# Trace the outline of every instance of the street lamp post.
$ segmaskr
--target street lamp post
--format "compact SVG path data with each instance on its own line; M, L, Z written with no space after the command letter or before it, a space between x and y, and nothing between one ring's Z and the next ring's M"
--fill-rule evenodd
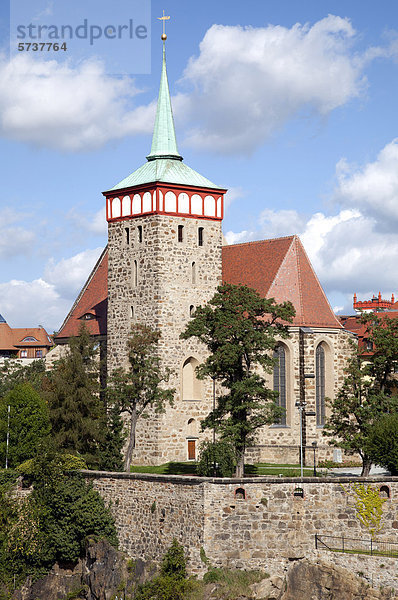
M300 463L301 477L301 481L303 478L303 419L305 415L305 410L306 402L299 401L294 404L298 408L300 417Z

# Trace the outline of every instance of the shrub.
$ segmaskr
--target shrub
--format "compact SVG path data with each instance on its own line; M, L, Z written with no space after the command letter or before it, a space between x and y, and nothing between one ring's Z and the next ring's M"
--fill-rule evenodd
M231 477L234 475L237 462L236 454L233 445L226 440L221 440L214 443L207 441L203 442L200 447L200 457L197 466L197 475L210 477L212 476Z
M381 417L373 426L370 431L368 441L368 452L373 462L388 469L392 475L398 475L398 413L392 413Z
M85 461L82 457L76 456L69 454L57 454L57 458L59 465L60 469L65 473L78 471L83 469L87 469L87 465ZM29 459L16 467L16 471L21 475L30 477L34 475L35 469L35 463L34 459Z

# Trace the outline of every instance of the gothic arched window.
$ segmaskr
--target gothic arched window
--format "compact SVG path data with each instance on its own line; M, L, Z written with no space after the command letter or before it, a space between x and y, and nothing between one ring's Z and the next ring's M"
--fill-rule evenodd
M274 361L275 359L273 374L273 389L279 394L277 402L280 407L284 409L284 412L280 419L274 424L282 425L286 425L286 410L287 406L286 397L286 351L283 345L279 345L274 352Z
M316 347L316 412L317 426L323 426L325 422L325 350L321 343Z
M191 356L184 362L182 370L182 400L201 400L201 384L200 380L196 377L196 367L199 366L199 361Z

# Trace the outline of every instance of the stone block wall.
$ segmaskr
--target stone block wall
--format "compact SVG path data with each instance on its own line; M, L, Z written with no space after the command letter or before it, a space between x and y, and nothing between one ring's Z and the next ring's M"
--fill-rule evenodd
M303 482L297 479L246 478L242 480L86 472L87 477L93 480L94 486L107 501L111 501L119 536L121 549L127 551L132 557L159 561L175 536L185 548L189 558L189 569L195 573L203 573L206 569L200 558L201 546L213 566L272 571L285 568L291 561L305 558L339 561L340 566L355 564L355 568L385 585L398 585L398 577L392 574L392 564L397 572L398 559L333 554L321 549L315 551L315 534L369 539L369 535L356 518L353 496L345 492L351 480L347 478L304 478ZM398 478L369 478L364 482L378 489L386 485L390 496L384 504L383 515L384 529L378 534L377 539L398 543ZM297 488L302 488L304 496L296 496Z

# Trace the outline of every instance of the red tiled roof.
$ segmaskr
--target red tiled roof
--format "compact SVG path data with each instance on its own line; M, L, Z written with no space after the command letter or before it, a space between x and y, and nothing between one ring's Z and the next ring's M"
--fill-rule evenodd
M52 346L52 342L45 329L41 327L33 328L12 328L6 323L0 323L0 350L16 350L17 348L38 347L45 347L49 348ZM22 341L28 337L33 337L38 341L26 342Z
M80 326L84 322L88 330L93 336L106 335L107 329L107 303L108 287L107 283L108 265L108 253L106 246L93 270L71 309L55 338L56 341L78 335ZM80 319L86 314L95 315L95 319L85 320Z
M296 235L283 238L226 246L222 248L223 268L223 281L227 283L244 284L257 290L261 296L269 298L273 297L279 303L289 300L294 304L296 314L293 320L293 325L312 327L325 327L342 329L342 326L332 310L300 240Z
M274 297L277 302L291 300L296 310L296 315L293 321L293 325L318 327L343 328L331 308L300 241L296 235L287 237L227 246L222 247L222 260L223 282L235 284L243 284L255 289L264 297ZM95 319L83 321L92 335L106 335L107 327L107 280L108 258L106 247L55 338L58 341L77 335L82 322L81 317L86 314L95 315Z

